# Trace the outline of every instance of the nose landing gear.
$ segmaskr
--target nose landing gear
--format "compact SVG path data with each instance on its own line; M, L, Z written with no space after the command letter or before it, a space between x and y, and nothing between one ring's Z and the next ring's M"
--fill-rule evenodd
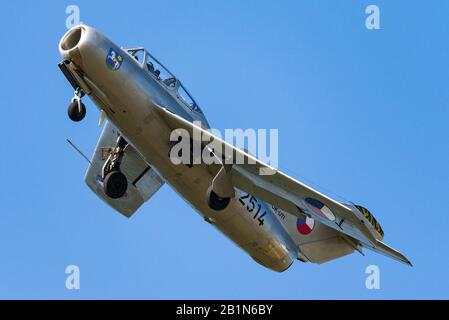
M128 182L126 177L120 170L120 166L124 153L125 149L128 144L125 139L120 136L117 140L116 146L109 156L104 165L102 170L103 178L103 185L105 194L109 197L113 199L118 199L124 196L127 190Z
M86 114L86 110L85 106L82 102L81 99L84 95L83 91L79 89L77 89L74 94L74 96L71 101L68 108L68 115L71 120L75 122L79 122L79 121L83 120Z

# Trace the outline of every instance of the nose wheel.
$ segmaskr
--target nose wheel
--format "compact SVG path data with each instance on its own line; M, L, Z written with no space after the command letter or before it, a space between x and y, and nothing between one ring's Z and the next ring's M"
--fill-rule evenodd
M71 101L68 108L68 115L71 120L75 122L79 122L79 121L83 120L86 114L86 108L81 99L84 95L84 94L81 90L77 89L74 94L74 96Z

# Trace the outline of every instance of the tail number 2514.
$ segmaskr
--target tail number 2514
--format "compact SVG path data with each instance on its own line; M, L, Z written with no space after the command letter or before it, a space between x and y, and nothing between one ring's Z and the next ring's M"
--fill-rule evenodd
M262 214L261 212L262 206L258 200L254 197L248 193L243 195L239 198L239 202L243 205L250 214L254 213L253 218L253 219L257 219L258 223L259 221L259 226L263 226L264 222L264 216L268 213L264 210Z

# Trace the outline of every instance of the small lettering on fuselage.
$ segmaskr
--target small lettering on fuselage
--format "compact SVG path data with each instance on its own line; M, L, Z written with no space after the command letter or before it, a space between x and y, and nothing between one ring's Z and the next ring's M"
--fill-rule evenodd
M284 212L276 207L274 206L272 206L272 208L273 210L280 219L285 220L286 217Z

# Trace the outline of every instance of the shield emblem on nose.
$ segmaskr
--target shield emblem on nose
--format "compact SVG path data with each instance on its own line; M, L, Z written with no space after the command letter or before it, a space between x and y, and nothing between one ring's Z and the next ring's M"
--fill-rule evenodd
M118 70L120 68L123 61L123 56L118 53L118 52L111 48L106 58L106 63L109 69L113 70L114 71Z

